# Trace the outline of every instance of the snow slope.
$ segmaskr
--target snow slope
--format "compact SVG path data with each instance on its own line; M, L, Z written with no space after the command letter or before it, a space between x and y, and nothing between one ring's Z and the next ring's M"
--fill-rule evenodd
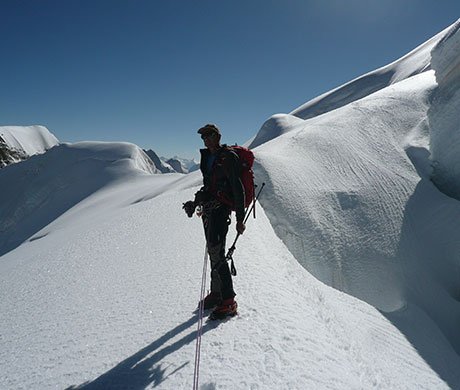
M30 156L38 153L42 153L54 146L59 144L58 139L46 128L42 126L0 126L0 135L10 147L23 151Z
M2 188L9 188L0 194L0 217L2 221L0 228L0 255L16 247L51 222L60 215L99 189L119 180L129 180L133 177L149 175L157 172L151 161L140 148L132 144L123 143L83 142L74 144L61 144L51 149L47 153L33 156L20 164L15 164L0 170L0 181Z
M426 334L414 330L414 323L426 329L438 328L455 353L460 354L460 232L457 227L460 219L460 203L439 191L430 180L432 173L429 145L433 141L446 145L445 136L458 137L458 122L454 116L445 116L441 123L445 129L444 134L433 133L431 110L435 113L448 109L453 114L458 101L455 94L446 105L441 100L431 105L434 96L439 97L447 87L439 83L441 63L457 64L459 48L458 41L458 23L435 37L440 46L434 46L435 69L408 78L330 112L302 121L287 121L289 128L281 127L280 135L256 148L256 174L269 184L262 203L275 231L302 265L315 276L329 285L365 301L378 308L399 327L433 367L440 367L425 344ZM460 161L457 144L451 137L448 148L438 153L456 167ZM449 85L457 85L457 73L454 66ZM458 171L448 168L453 177L458 178Z
M204 242L199 218L186 219L180 204L191 197L198 187L199 175L193 174L174 182L178 175L154 175L116 184L97 192L70 210L72 217L58 219L48 227L46 236L41 235L2 257L0 263L0 292L4 298L0 303L4 317L0 324L2 339L0 358L2 362L0 387L6 389L115 389L179 389L192 387L197 314L194 310L198 299ZM394 389L449 389L446 385L391 322L371 306L322 284L302 268L275 234L261 208L256 218L248 223L248 230L239 243L236 258L239 275L234 279L241 315L227 322L204 324L200 378L201 389L348 389L361 388ZM456 357L440 333L432 332L430 339L447 374L452 373ZM100 218L94 219L94 209L89 204L96 204Z
M421 119L426 112L429 93L435 86L434 78L431 72L413 78L330 113L307 121L296 129L256 149L257 168L256 173L269 183L268 196L263 204L279 235L285 239L295 255L315 276L339 289L344 290L384 310L390 311L400 309L404 304L401 295L402 286L398 280L398 267L393 264L393 258L398 246L405 205L413 192L420 178L405 151L405 143L410 141L411 131L424 131ZM365 291L367 286L372 287L371 291Z

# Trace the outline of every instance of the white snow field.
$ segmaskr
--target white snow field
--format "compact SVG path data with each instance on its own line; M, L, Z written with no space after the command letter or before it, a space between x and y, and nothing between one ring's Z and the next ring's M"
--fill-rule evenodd
M271 133L262 127L257 138L255 174L258 182L267 182L255 220L251 219L234 255L239 274L234 280L240 315L227 321L204 324L200 370L200 390L229 389L460 389L460 254L460 202L448 195L460 157L455 112L460 99L451 85L458 82L459 24L455 24L398 62L398 78L366 93L349 93L349 84L334 91L335 97L348 96L338 107L318 97L321 116L278 115L269 120L279 129ZM86 143L61 145L43 154L0 170L0 204L3 226L0 235L0 389L192 389L199 292L205 242L199 217L187 218L181 207L200 188L200 173L155 175L144 153L132 144ZM233 223L227 240L232 241L235 233ZM431 182L431 175L443 193Z
M42 153L54 146L60 144L58 140L46 127L40 126L0 126L0 135L10 147L11 147L24 152L30 156L38 153Z
M128 183L120 182L93 194L46 228L46 234L40 233L1 259L1 311L4 315L0 325L2 348L0 352L2 389L76 388L81 389L181 389L192 388L197 315L195 311L198 299L204 248L202 229L198 218L188 219L181 209L181 203L191 197L198 187L186 188L199 181L199 175L177 181L174 192L167 190L180 174L141 176ZM259 208L256 220L249 220L247 234L239 241L236 258L239 274L235 279L241 315L223 323L206 323L203 336L200 383L202 389L296 389L315 388L448 389L446 385L391 322L372 306L335 290L314 279L292 256L275 234L263 211ZM455 356L435 327L430 337L446 370L454 370Z

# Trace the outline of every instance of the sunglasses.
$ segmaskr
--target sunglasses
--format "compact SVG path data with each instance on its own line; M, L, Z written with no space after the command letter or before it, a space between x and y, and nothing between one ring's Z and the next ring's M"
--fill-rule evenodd
M201 139L204 140L215 135L217 133L209 133L207 134L203 134L201 135Z

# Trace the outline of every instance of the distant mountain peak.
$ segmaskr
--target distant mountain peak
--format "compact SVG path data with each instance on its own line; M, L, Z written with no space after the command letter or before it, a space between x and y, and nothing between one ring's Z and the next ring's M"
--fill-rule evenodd
M10 164L22 161L35 154L39 154L45 152L54 146L59 144L59 140L45 127L41 126L0 126L0 168Z
M152 161L156 168L162 173L172 173L176 171L168 164L162 161L155 152L151 149L147 150L143 150Z

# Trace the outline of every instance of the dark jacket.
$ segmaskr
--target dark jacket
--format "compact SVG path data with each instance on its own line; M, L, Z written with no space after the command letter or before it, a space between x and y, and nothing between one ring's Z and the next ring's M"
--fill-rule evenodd
M243 221L245 212L245 197L244 188L240 178L241 168L238 154L234 151L227 148L227 145L223 145L217 152L216 159L210 173L207 172L207 164L208 160L211 155L209 149L200 149L201 159L200 168L203 175L203 181L204 185L202 189L214 195L215 193L220 191L225 194L226 198L232 201L236 214L237 221Z

